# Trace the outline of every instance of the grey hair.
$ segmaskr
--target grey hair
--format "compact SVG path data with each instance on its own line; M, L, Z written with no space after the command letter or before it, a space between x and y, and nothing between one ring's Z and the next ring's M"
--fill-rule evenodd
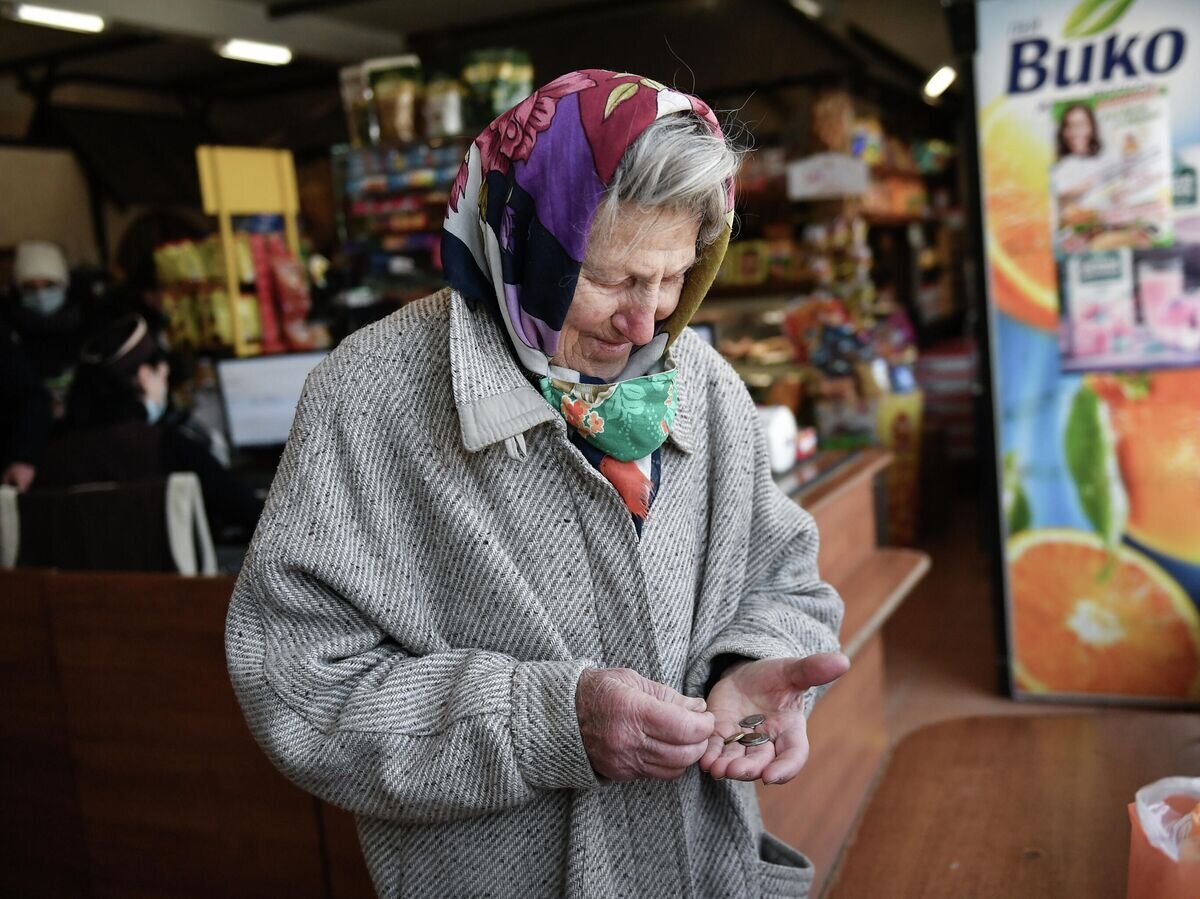
M612 229L622 204L631 203L644 210L664 209L693 214L699 222L698 244L701 249L715 243L725 226L726 198L725 182L736 176L744 152L724 136L714 134L707 123L696 114L687 112L663 116L648 125L625 151L596 213L593 228Z

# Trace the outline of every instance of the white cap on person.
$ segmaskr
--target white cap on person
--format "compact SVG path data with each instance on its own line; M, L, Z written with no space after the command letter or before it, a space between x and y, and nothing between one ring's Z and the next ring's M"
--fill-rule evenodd
M66 285L69 281L68 267L63 252L56 244L45 241L24 241L19 244L16 250L14 264L14 278L18 284L40 280L62 285Z

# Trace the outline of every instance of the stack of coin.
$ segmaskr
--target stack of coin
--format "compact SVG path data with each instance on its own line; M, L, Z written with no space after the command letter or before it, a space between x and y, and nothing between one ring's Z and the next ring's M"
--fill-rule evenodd
M724 739L726 745L736 742L748 747L758 746L771 741L771 737L765 733L752 730L764 723L765 717L759 713L742 719L739 723L741 728L750 729L750 732L741 731Z

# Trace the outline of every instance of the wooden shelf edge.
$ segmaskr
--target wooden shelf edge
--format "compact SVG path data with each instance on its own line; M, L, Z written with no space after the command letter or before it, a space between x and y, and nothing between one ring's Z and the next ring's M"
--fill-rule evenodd
M821 479L809 489L803 488L789 495L807 511L815 515L817 511L832 502L846 491L855 487L862 479L872 477L885 468L893 461L893 454L888 450L876 447L862 449L855 459L838 469L826 479Z
M879 549L855 571L842 590L844 595L850 595L854 604L874 606L874 611L843 643L843 653L852 659L872 637L876 635L890 616L932 566L930 557L922 551L891 547L884 547ZM882 592L875 580L876 571L881 566L887 568L888 579L884 582Z

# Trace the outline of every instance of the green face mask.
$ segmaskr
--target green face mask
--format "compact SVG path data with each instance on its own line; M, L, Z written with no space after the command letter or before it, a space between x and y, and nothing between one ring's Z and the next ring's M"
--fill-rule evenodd
M648 456L666 440L676 413L675 392L676 368L665 371L607 385L577 384L544 376L540 382L542 395L588 443L621 462L628 462Z

